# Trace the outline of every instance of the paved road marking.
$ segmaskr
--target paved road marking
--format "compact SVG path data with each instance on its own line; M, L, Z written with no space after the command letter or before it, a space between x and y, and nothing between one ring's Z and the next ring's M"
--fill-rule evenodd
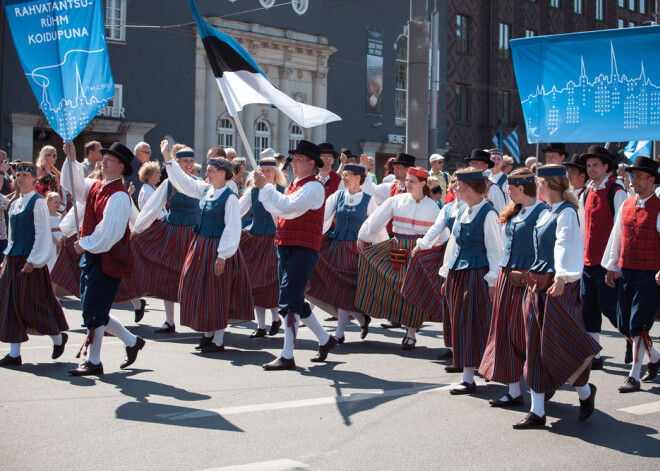
M175 343L180 340L199 339L200 335L198 334L191 336L184 336L171 338L147 339L146 338L147 342L170 342ZM46 349L52 349L53 345L44 345L42 346L21 346L21 351L27 350ZM124 345L120 340L110 340L104 339L103 345ZM11 350L8 348L0 348L0 352L8 352ZM72 343L67 343L67 349L71 347ZM78 349L79 345L72 344ZM71 339L68 341L71 342Z
M638 405L630 407L618 409L620 411L630 413L636 415L645 415L660 412L660 401L659 401Z
M274 471L284 471L305 470L310 469L309 465L297 461L285 459L262 462L233 466L209 469L204 471L249 471L253 470Z
M336 404L383 398L405 396L415 394L441 391L449 389L451 385L443 386L429 386L391 390L387 391L381 390L377 392L361 392L352 394L348 396L333 396L284 402L269 403L201 410L184 413L174 413L160 414L157 416L170 420L178 420L195 419L219 415L224 416L264 411L288 409L321 405Z

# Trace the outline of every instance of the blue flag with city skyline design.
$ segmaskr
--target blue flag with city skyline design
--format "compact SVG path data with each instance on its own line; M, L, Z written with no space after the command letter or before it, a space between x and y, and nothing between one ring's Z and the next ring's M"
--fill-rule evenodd
M651 26L539 37L511 40L511 45L515 72L529 143L547 142L614 142L660 139L660 62L657 57L660 46L660 26Z
M52 128L66 141L74 139L96 115L114 96L114 84L110 66L106 41L102 2L97 0L2 0L13 38L15 47L27 79L42 110Z

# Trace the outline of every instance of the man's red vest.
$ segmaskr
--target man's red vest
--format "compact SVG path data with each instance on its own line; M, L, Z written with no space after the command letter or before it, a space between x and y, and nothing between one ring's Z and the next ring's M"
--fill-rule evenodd
M622 243L619 264L622 268L640 270L651 270L656 271L660 270L660 236L657 230L657 218L660 211L660 199L654 193L644 204L644 208L636 207L636 197L629 198L624 202L622 210Z
M327 200L329 196L336 192L338 189L341 179L340 175L333 170L331 170L329 174L329 178L327 182L323 184L325 191L325 199ZM318 180L318 175L317 178Z
M407 193L407 190L405 188L401 189L399 187L399 182L395 181L391 186L389 194L389 198L399 194ZM393 230L392 221L390 220L387 225L386 228L388 235L391 236L393 235Z
M91 235L103 218L103 212L110 197L117 192L123 192L128 194L121 178L103 186L101 181L95 182L90 190L86 203L85 212L81 230L81 237L85 237ZM124 235L109 251L101 254L102 266L102 270L106 275L116 278L129 278L133 271L133 259L130 241L130 231L127 223Z
M325 201L319 209L309 210L299 217L292 219L288 219L278 218L278 225L275 238L275 245L292 246L299 246L314 249L312 250L320 251L323 226ZM297 181L292 181L287 188L285 194L290 195L295 192L300 190L307 183L320 184L314 174Z
M584 216L585 220L585 232L586 236L585 240L584 261L584 266L597 266L601 263L608 239L614 224L614 216L607 198L608 192L611 185L616 184L616 176L612 173L608 178L604 187L595 191L589 189L584 204L585 212ZM620 185L621 191L625 191Z

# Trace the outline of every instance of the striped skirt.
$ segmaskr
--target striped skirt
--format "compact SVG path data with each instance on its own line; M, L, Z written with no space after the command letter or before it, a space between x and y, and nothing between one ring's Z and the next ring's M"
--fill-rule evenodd
M364 249L359 258L357 293L355 299L355 306L358 310L375 317L381 317L406 326L410 328L419 328L427 317L426 313L405 300L401 294L409 258L404 265L395 266L390 259L391 248L412 250L416 243L416 239L398 239L394 238Z
M336 308L353 312L357 287L359 256L355 241L327 239L326 243L322 246L318 262L309 282L308 295Z
M484 353L489 331L491 312L491 304L488 294L488 286L484 278L489 268L483 267L478 269L450 270L446 282L448 309L451 325L451 345L453 349L453 365L457 367L479 367Z
M181 324L199 332L208 332L226 328L227 324L250 321L253 319L253 304L247 269L240 249L230 258L226 260L224 271L219 277L214 274L214 268L220 238L194 236L189 248L182 271L178 289L178 299L180 300Z
M60 251L55 264L51 273L51 278L52 282L58 285L74 296L80 298L80 283L81 269L79 265L81 260L81 256L75 252L74 245L77 236L73 235L68 238ZM137 275L134 270L132 277L128 279L122 278L116 296L115 294L114 303L123 303L132 299L136 299L145 294L145 291L141 285L137 283Z
M445 245L441 245L427 250L420 250L410 262L404 279L402 293L404 300L427 313L427 320L434 322L442 322L444 310L446 306L445 297L441 295L441 278L438 273L443 261Z
M479 371L488 380L506 384L519 382L522 377L525 362L526 338L523 310L525 287L513 286L510 282L510 268L501 268L498 277L490 331L486 348Z
M248 268L248 275L251 288L254 305L268 309L278 307L279 285L277 270L277 251L274 243L275 235L258 235L252 234L246 230L243 230L241 235L240 244L240 250L244 256L245 263Z
M61 306L52 289L51 280L47 266L36 268L30 273L24 275L22 271L28 256L6 256L0 272L0 341L8 343L21 343L27 341L29 334L48 335L57 335L62 331L68 330L68 326Z
M193 237L193 226L181 226L169 224L163 221L157 221L145 231L133 237L133 248L135 255L136 278L144 290L153 296L164 300L178 302L177 289L184 264L188 248Z
M524 372L527 383L532 390L539 393L554 391L566 383L576 386L586 385L589 377L591 360L601 349L600 345L586 332L579 307L579 281L565 284L564 293L557 297L547 296L545 291L532 292L529 286L525 294L523 313L527 337L526 354L526 361Z

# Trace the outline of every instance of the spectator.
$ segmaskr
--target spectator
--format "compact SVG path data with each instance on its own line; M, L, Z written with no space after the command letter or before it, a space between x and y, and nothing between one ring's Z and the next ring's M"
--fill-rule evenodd
M246 159L243 157L237 157L232 160L231 164L231 168L233 175L232 179L227 182L227 185L239 198L244 187L244 183L243 178L247 171Z
M139 178L142 184L138 197L138 208L141 210L154 192L156 191L156 187L160 180L161 175L160 172L160 163L153 161L149 161L142 165L139 171Z
M444 205L446 201L446 194L449 188L450 175L443 170L444 166L445 160L444 156L436 153L431 155L429 159L431 167L431 169L429 172L429 177L435 177L442 190L442 194L441 201Z
M102 157L100 152L101 146L100 142L96 141L91 141L86 144L84 149L86 156L82 164L84 168L84 174L87 178L96 168L97 164L99 164Z
M140 142L134 146L134 154L135 158L131 161L132 167L132 172L129 177L124 179L127 189L131 182L136 190L131 196L137 205L137 200L142 187L142 183L139 178L139 171L142 165L150 160L151 153L151 149L149 144L145 142Z
M202 168L200 164L196 163L195 163L191 174L201 178L201 172Z
M10 168L7 155L4 150L0 150L0 177L2 178L2 182L0 192L2 195L6 196L14 191L13 179L11 175Z
M51 241L52 239L53 249L52 254L47 263L49 272L53 270L61 245L60 237L62 233L59 227L62 217L58 210L62 204L61 196L56 192L48 192L45 198L49 213L50 219Z
M529 157L525 160L525 167L529 169L531 171L535 171L531 169L534 167L534 170L537 163L537 158L533 156Z
M389 183L394 182L395 178L393 172L392 167L390 163L395 160L395 157L390 157L386 162L384 166L385 170L385 175L383 179L382 178L382 183Z
M514 165L514 161L513 157L508 155L504 155L503 158L503 162L501 172L507 175L513 170Z
M442 203L441 199L442 199L444 193L440 185L436 184L436 185L430 187L430 198L434 201L435 201L439 208L442 208Z
M60 193L60 172L55 168L55 164L57 157L56 149L53 146L47 145L41 149L36 163L37 167L37 178L35 190L42 196L45 196L47 193L52 191Z
M226 159L230 161L231 163L236 157L236 152L234 148L225 148L224 150L226 154Z
M207 153L207 166L209 161L212 158L227 158L227 155L225 149L216 146L209 149Z

